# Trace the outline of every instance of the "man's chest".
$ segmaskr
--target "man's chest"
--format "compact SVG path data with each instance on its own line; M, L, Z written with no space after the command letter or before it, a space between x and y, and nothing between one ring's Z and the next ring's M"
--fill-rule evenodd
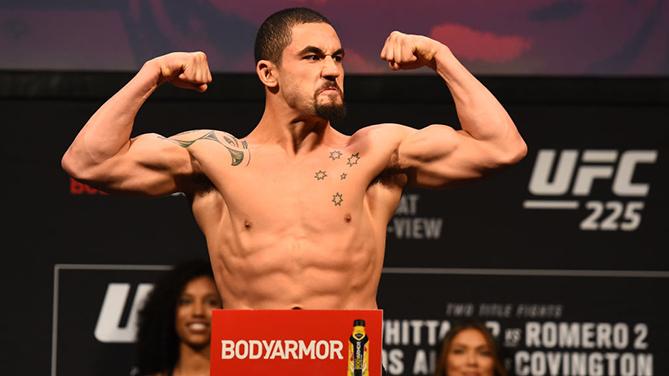
M232 214L249 218L273 220L279 217L287 221L319 221L326 224L331 219L337 222L361 211L364 206L368 189L383 168L383 162L381 157L370 152L347 148L329 148L316 151L307 155L288 158L280 153L269 151L251 149L248 163L234 166L223 166L212 160L202 164L206 174L223 197Z
M258 202L263 202L264 205L288 205L301 208L326 209L342 208L350 202L360 202L375 173L373 166L366 161L363 153L335 149L300 158L289 159L271 154L256 153L250 164L239 169L228 169L222 177L221 191L226 198L234 199L252 194Z

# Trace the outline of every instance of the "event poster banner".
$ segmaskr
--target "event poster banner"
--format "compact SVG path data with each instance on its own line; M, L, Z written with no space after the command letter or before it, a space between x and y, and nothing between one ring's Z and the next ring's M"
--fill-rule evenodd
M137 329L137 314L147 296L153 288L154 284L170 266L162 265L111 265L59 264L54 267L54 284L52 350L51 375L132 375L133 362L136 355L135 345Z
M215 72L254 72L255 64L253 46L257 31L264 19L274 12L287 7L306 6L323 13L334 24L345 51L347 73L391 74L386 63L378 57L384 41L392 30L427 36L445 44L476 73L506 75L615 75L619 76L664 75L669 74L668 51L669 9L663 0L610 0L604 1L566 0L554 1L518 0L513 2L440 0L332 1L257 0L251 1L202 0L185 3L168 0L139 1L135 0L103 1L70 0L66 1L4 0L0 8L0 40L4 53L0 63L0 69L21 69L123 71L139 69L145 61L172 51L203 51L207 53L210 67ZM429 69L419 69L419 73L430 74Z
M441 338L454 325L470 318L485 322L501 348L505 365L512 375L663 375L669 373L669 364L663 355L669 353L669 348L662 339L669 329L666 320L657 313L669 311L666 301L658 299L669 286L669 274L638 273L632 274L588 271L508 270L426 270L418 275L415 270L387 270L382 284L382 301L387 312L384 323L384 352L389 375L432 375L438 358ZM410 295L412 304L402 303L392 295Z

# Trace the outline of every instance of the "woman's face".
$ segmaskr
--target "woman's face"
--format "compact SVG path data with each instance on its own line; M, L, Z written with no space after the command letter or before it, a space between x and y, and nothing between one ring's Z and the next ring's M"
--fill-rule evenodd
M494 363L492 350L486 341L485 337L479 330L473 329L465 329L456 335L452 342L446 358L446 368L448 376L492 376L494 373Z
M222 306L220 298L214 282L210 277L202 276L191 280L184 288L177 302L175 326L177 334L181 341L192 347L201 348L209 345L210 335L211 310Z

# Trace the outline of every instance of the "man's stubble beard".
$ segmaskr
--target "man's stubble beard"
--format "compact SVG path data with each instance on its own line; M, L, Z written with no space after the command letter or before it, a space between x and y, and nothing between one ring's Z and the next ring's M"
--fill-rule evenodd
M339 93L342 99L341 103L331 102L324 104L319 103L317 98L318 93L314 99L314 110L316 115L322 118L327 120L332 123L342 120L346 115L346 107L343 98L343 94Z
M285 94L285 99L289 106L296 109L299 109L302 114L310 117L313 116L326 120L332 123L343 119L346 115L347 110L344 101L343 93L338 88L338 92L341 99L340 103L329 101L326 103L319 103L318 98L321 92L316 92L310 100L300 99L299 93L287 91Z

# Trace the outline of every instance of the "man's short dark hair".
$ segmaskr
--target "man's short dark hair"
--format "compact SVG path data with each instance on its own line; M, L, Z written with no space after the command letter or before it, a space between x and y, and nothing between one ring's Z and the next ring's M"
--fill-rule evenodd
M292 27L297 24L314 23L324 23L332 25L326 17L319 13L309 8L298 7L296 8L290 8L279 11L269 16L260 27L257 33L255 43L255 59L256 63L261 60L268 60L276 64L280 63L283 50L289 45L292 39L291 37Z

